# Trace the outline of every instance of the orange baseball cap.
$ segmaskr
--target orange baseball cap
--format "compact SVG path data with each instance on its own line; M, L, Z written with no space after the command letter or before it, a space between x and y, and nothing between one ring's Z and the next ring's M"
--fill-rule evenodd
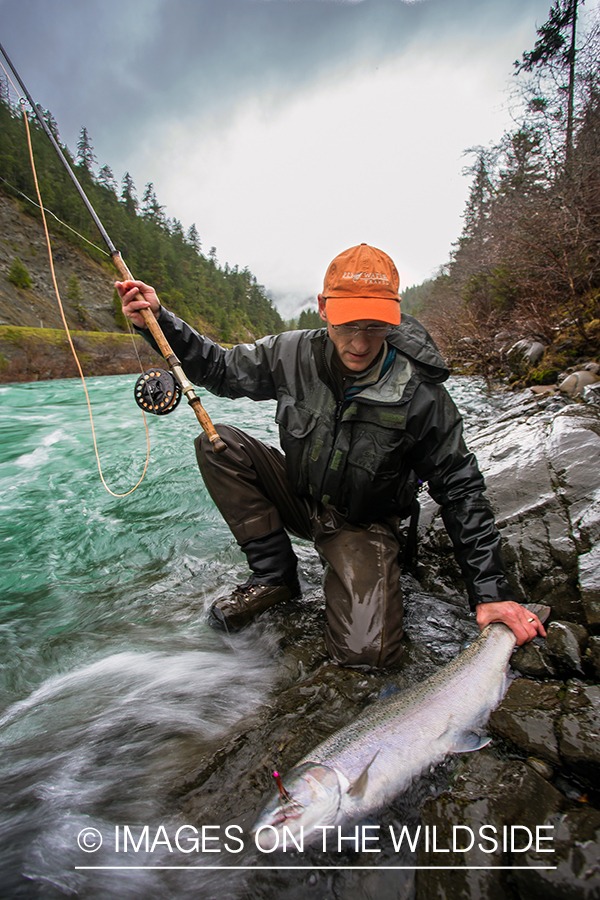
M397 326L400 322L399 274L391 258L381 250L362 243L339 254L329 265L324 280L323 297L327 302L327 317L332 326L358 320L371 319Z

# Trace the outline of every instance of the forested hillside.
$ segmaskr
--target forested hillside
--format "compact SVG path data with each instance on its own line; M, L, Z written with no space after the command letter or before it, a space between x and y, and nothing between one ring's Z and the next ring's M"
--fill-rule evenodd
M158 200L152 184L147 184L139 200L132 176L126 172L119 186L108 164L99 168L87 130L82 128L75 159L61 143L62 149L112 240L122 254L135 277L155 285L165 305L222 342L251 339L283 330L284 323L260 284L249 270L219 266L214 246L205 256L195 224L186 230L176 218L168 218ZM44 205L53 215L48 217L50 228L113 272L112 265L102 251L91 248L83 238L105 247L96 228L50 142L35 117L29 115L37 171ZM24 198L36 198L28 151L22 109L11 104L6 82L0 79L0 190L19 201L22 212L40 218L40 211ZM60 143L57 125L49 111L44 116L53 134ZM13 285L19 274L19 262L13 261ZM122 324L117 313L114 331ZM11 235L1 235L7 243L11 243ZM26 286L26 274L20 273Z
M413 291L417 312L426 321L447 355L463 363L471 361L486 372L503 369L505 350L516 337L537 339L548 348L537 372L538 380L554 380L557 371L575 363L579 357L597 355L600 349L600 38L598 17L579 35L577 28L583 0L555 0L546 23L540 27L535 47L514 64L513 112L516 125L496 146L472 148L472 161L466 172L472 178L470 194L464 214L464 229L447 264L436 278Z

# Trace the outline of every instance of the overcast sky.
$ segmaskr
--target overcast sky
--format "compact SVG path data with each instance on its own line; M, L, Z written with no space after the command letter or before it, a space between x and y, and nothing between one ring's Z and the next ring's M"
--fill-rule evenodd
M88 128L100 165L109 164L118 180L129 170L141 195L150 180L167 215L197 226L206 254L214 244L220 262L249 267L287 316L320 291L326 264L341 250L365 240L394 257L404 286L422 282L445 262L462 226L461 216L470 183L460 172L468 162L464 150L498 140L511 124L507 87L513 78L511 64L536 42L536 28L546 20L552 0L172 0L0 0L0 40L35 100L54 113L62 139L74 151L81 126ZM587 0L581 15L590 15L600 0Z

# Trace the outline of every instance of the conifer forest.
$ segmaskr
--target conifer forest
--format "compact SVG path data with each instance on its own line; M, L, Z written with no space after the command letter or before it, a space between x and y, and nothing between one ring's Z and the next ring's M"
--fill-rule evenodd
M539 341L547 348L542 361L529 379L551 384L559 371L575 363L579 357L597 354L600 343L600 23L579 36L577 26L582 0L554 0L547 21L538 29L536 45L513 64L511 104L515 126L497 145L473 147L468 152L471 161L464 172L471 178L470 194L463 215L464 227L447 264L442 266L437 277L405 293L405 302L427 323L446 355L456 363L490 375L504 372L504 353L514 339L527 338Z
M158 200L152 182L146 185L139 199L132 175L126 172L119 185L109 165L98 166L91 139L85 126L81 130L75 155L62 145L56 122L48 110L43 116L110 237L137 278L155 286L165 306L201 330L207 330L223 343L252 339L283 330L284 323L262 286L247 268L218 264L216 247L204 253L200 236L194 223L186 230L177 218L168 218ZM28 113L33 149L44 207L53 214L48 217L50 228L102 263L106 258L102 251L93 249L82 238L104 246L96 227L50 142L33 113ZM6 82L0 78L0 190L19 201L24 213L40 217L39 210L26 199L36 197L21 106L11 104ZM116 325L123 325L122 316L116 308ZM113 272L112 263L106 266Z
M403 291L403 310L416 314L429 328L448 359L463 371L479 371L491 377L505 373L505 354L512 341L524 338L540 341L547 348L542 361L530 378L547 384L580 357L598 352L600 341L600 22L597 17L585 31L577 26L583 0L553 0L546 22L538 28L535 46L506 68L511 84L509 101L514 125L496 145L467 148L464 173L470 180L470 191L463 215L464 227L436 278ZM62 148L104 225L136 277L154 285L166 306L201 330L206 329L221 342L248 340L286 328L264 288L249 270L218 264L216 247L205 252L195 224L186 229L178 219L167 217L151 182L138 193L129 171L118 182L109 165L99 166L87 128L82 127L75 154ZM59 219L87 239L101 244L96 229L41 127L30 112L32 136L44 204ZM30 216L40 213L22 198L35 196L20 105L11 104L7 84L0 79L0 190L19 200ZM103 256L52 218L52 227L101 262ZM319 327L318 312L306 310L287 327ZM43 113L58 142L58 128L50 111Z

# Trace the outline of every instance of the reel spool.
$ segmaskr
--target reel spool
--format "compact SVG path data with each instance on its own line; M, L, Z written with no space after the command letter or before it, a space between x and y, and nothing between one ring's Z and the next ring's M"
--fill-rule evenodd
M158 368L152 368L143 373L138 379L135 385L134 394L136 402L143 411L158 415L165 415L175 410L181 399L182 391L171 372Z

